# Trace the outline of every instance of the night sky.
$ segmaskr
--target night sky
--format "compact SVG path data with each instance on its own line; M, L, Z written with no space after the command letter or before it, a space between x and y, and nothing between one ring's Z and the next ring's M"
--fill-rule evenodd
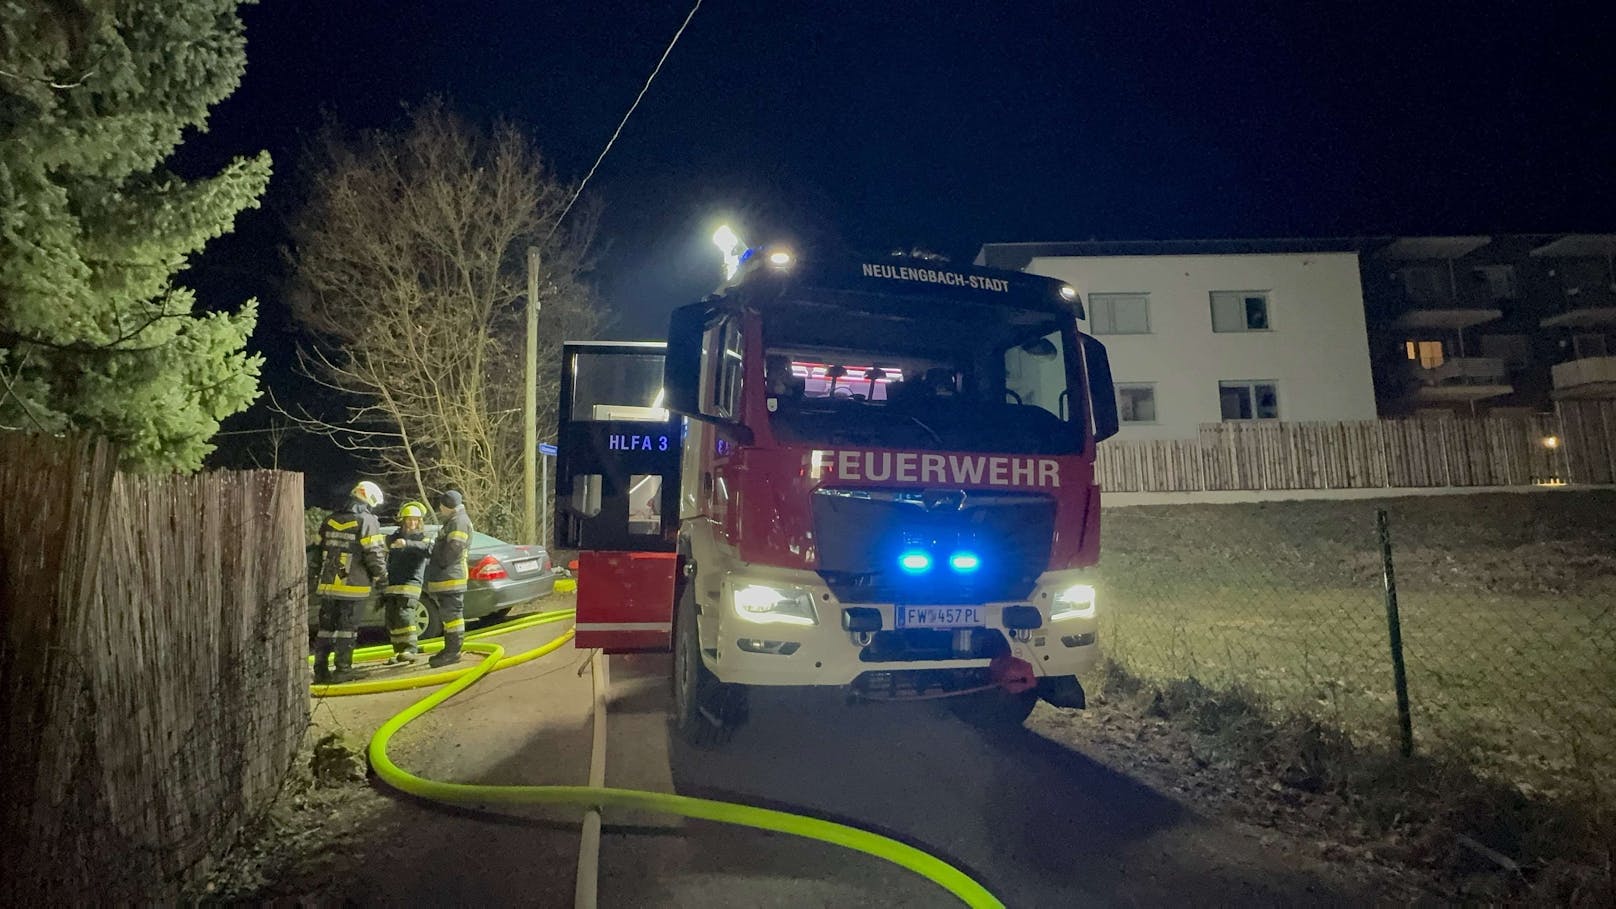
M1616 225L1616 30L1609 4L1223 3L1215 16L1196 3L857 2L771 5L706 0L587 191L604 203L598 285L615 311L614 337L656 337L670 308L713 289L719 269L709 234L726 217L753 243L793 240L806 246L880 252L919 245L968 262L981 242L1612 230ZM265 308L257 345L281 364L295 339L283 303L277 250L298 148L327 111L349 127L385 126L399 121L404 105L438 92L471 118L508 117L527 127L560 175L575 180L588 169L686 13L690 3L272 0L245 9L249 59L243 86L215 110L210 131L188 143L179 168L212 168L232 155L268 147L278 170L264 210L250 214L192 271L205 296L226 304L256 294Z

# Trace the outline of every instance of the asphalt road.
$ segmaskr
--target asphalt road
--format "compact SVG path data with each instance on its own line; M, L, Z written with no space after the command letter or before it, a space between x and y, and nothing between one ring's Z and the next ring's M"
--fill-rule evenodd
M667 730L668 656L611 657L606 784L740 801L843 821L918 845L974 875L1010 906L1360 904L1384 901L1278 837L1197 816L1170 798L1026 729L991 735L959 722L940 703L849 706L832 693L757 691L752 702L752 722L720 750L696 750L670 741ZM358 784L324 827L323 846L280 872L255 898L270 901L437 904L484 900L497 904L570 905L579 838L578 814L570 809L452 808L405 797L384 786ZM784 835L662 816L608 812L601 850L601 907L954 906L953 898L929 882L872 857ZM591 686L579 652L569 647L534 662L495 674L413 724L394 740L395 761L431 778L472 782L581 784L588 778ZM359 742L419 692L323 700L315 719ZM534 646L565 628L558 624L517 633L502 641L512 651Z
M848 705L831 694L755 691L749 724L720 750L698 750L670 741L666 729L668 658L659 656L612 657L607 783L781 807L862 826L919 845L965 869L1011 906L1364 904L1376 900L1328 867L1258 838L1256 833L1198 817L1175 801L1032 732L984 733L953 718L940 704ZM602 906L946 906L958 904L937 886L877 860L834 847L725 825L608 813L601 862Z

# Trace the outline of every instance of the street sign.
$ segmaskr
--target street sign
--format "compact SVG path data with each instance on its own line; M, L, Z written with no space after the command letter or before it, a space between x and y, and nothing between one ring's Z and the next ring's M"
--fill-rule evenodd
M555 445L544 443L539 443L538 448L540 454L552 457L557 455L557 449Z

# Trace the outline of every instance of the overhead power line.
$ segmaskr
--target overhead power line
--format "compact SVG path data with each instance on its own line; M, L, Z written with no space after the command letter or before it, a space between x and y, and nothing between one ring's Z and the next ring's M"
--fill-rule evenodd
M688 15L675 33L649 76L620 122L606 143L600 154L575 190L547 236L546 241L556 232L609 151L646 94L682 35L699 9L702 0L696 0Z

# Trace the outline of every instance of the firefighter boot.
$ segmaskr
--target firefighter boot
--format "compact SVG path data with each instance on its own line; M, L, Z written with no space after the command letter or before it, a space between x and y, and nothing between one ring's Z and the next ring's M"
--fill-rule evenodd
M443 635L444 645L443 650L429 658L429 665L434 668L438 668L459 662L462 656L461 652L462 642L464 637L464 633L447 632Z
M361 675L352 669L352 659L356 641L351 637L338 640L335 645L335 670L330 677L332 683L339 683L353 681Z
M321 637L317 639L314 657L314 683L323 685L331 683L330 660L333 650L331 639L327 637Z

